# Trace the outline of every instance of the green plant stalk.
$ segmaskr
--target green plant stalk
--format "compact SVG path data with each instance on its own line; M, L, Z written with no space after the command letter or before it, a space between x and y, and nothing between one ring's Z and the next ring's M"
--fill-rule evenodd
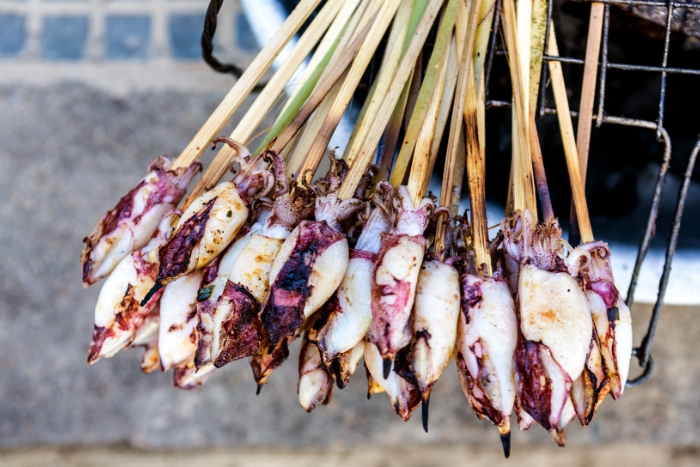
M280 135L283 130L289 125L301 108L311 94L326 68L336 50L339 43L346 32L348 25L346 24L341 33L305 83L304 82L299 91L287 107L285 111L279 116L263 141L254 153L257 154L264 150L272 139Z

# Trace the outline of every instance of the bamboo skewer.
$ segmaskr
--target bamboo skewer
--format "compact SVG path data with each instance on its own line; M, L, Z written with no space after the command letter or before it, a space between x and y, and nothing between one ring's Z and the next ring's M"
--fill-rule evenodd
M332 58L337 56L336 51L347 31L351 19L361 0L346 0L314 52L313 56L301 77L295 89L280 112L279 116L273 126L255 152L259 153L267 146L270 140L279 135L294 117L313 91Z
M288 143L297 133L339 80L355 57L362 43L363 39L360 34L353 42L334 65L329 74L325 75L321 81L320 81L307 101L292 121L279 136L275 142L273 148L279 151L287 145ZM363 30L364 32L368 31L372 24L370 21Z
M335 17L343 3L342 1L326 3L299 40L290 56L273 76L232 133L231 138L237 141L246 141L253 133L283 91L285 86L301 64L318 42ZM203 193L215 186L228 169L235 152L230 146L225 145L220 151L205 172L199 182L188 196L188 200L194 200Z
M426 73L417 100L415 108L407 129L391 179L391 183L396 186L400 185L403 181L417 141L416 137L422 130L423 123L432 97L436 79L446 64L445 58L450 43L459 5L458 0L449 0L439 27L435 45L428 64Z
M534 191L534 181L529 144L529 135L527 131L527 123L529 119L526 96L526 91L523 85L523 74L517 41L515 9L513 0L504 0L502 17L513 91L513 112L516 116L514 143L517 149L514 155L512 170L513 210L529 210L535 222L537 221L537 211Z
M595 95L597 72L602 33L604 11L605 7L603 3L596 2L591 4L588 35L586 49L585 61L578 120L578 130L576 135L578 156L580 163L582 178L585 187L585 181L590 143L590 137L592 126L592 115Z
M480 147L477 118L478 108L478 99L473 75L468 79L464 113L465 127L466 157L468 188L470 203L472 242L474 250L474 255L478 272L491 276L492 272L491 260L488 248L488 226L485 193L485 162L484 153Z
M394 108L415 65L416 60L424 44L430 30L440 10L444 0L430 0L411 40L378 114L371 127L356 159L339 190L338 195L339 199L348 199L352 196L366 168L370 163L379 141Z
M381 68L378 77L374 82L371 96L362 117L357 123L353 132L352 144L348 146L345 155L345 159L348 164L352 164L369 130L369 126L376 116L397 69L404 52L404 44L406 36L410 34L409 27L412 10L412 2L403 2L399 7L395 17L391 32L393 47L385 49L385 54L388 58Z
M448 55L443 55L443 62L440 66L437 86L433 86L433 91L421 129L416 139L415 150L410 174L407 186L408 191L414 205L418 205L424 195L430 180L431 174L430 166L431 156L431 149L435 134L435 132L446 76Z
M441 144L445 129L446 129L452 107L457 81L459 62L457 55L456 41L453 35L450 45L447 61L445 83L437 119L435 134L431 148L431 156L428 170L431 175L433 172L434 166Z
M315 171L325 152L329 141L347 107L358 84L381 39L388 27L402 0L387 0L381 4L378 16L366 37L347 76L342 85L320 129L319 133L313 143L300 170L299 177L308 171Z
M554 214L546 177L538 134L533 112L530 109L529 116L529 124L528 128L533 170L543 216L545 222L550 222L555 218Z
M578 155L566 90L561 64L559 61L549 60L549 66L558 119L572 188L572 193L581 239L585 244L594 240L585 195L585 187L580 162ZM553 26L549 37L548 54L555 57L559 55Z
M272 38L265 46L238 80L219 105L176 160L173 165L173 169L188 166L195 160L199 158L208 147L212 139L216 136L249 94L286 44L316 8L322 0L302 0Z
M533 0L532 11L530 46L530 56L529 85L528 98L530 110L534 113L537 106L537 101L540 84L540 78L542 67L544 44L546 32L548 0Z

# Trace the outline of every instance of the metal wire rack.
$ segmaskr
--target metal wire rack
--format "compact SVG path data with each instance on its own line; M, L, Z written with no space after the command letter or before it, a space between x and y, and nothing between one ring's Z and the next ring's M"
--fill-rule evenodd
M688 3L675 1L633 0L600 0L605 6L601 51L598 66L598 99L597 112L593 117L597 127L607 124L630 126L655 131L656 139L664 145L663 159L658 173L643 237L639 247L635 265L627 293L626 305L632 305L640 271L656 231L656 223L661 203L662 194L671 160L671 138L664 127L665 103L668 74L697 75L700 83L700 69L668 67L668 60L674 10L678 8L700 9L700 3ZM666 9L666 18L663 54L660 66L651 66L616 63L609 59L610 7L615 4L619 5L657 7ZM657 117L655 121L642 120L607 114L605 106L608 75L608 70L639 71L661 75ZM682 218L691 178L700 148L700 138L693 149L686 167L677 199L674 218L667 245L664 265L657 296L647 331L639 346L634 349L634 354L643 370L641 375L626 382L629 387L640 385L651 376L654 366L651 350L654 336L663 307L663 302L677 244ZM556 109L546 104L547 62L556 61L584 66L584 60L575 58L543 54L537 116L541 119L544 115L556 113ZM489 83L494 57L506 54L498 40L501 21L501 1L499 0L495 12L488 54L485 81ZM486 90L487 108L510 107L512 102L489 99L487 85ZM549 0L545 41L545 51L551 29L553 1ZM574 0L572 1L589 3L593 0ZM571 112L573 117L578 117L577 112Z

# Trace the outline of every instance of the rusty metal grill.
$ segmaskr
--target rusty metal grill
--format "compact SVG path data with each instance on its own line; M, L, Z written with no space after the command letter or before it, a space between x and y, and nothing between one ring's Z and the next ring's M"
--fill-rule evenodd
M668 67L668 60L674 8L700 9L700 3L689 3L673 1L627 0L602 0L605 6L602 41L598 67L598 99L597 112L593 117L597 127L607 124L637 127L654 131L657 140L664 145L664 153L650 205L645 231L639 247L635 265L627 293L626 304L631 307L641 268L656 230L656 223L661 203L662 194L671 160L671 139L664 126L666 88L668 74L696 75L700 87L700 69ZM610 6L614 4L665 8L666 12L663 55L659 66L651 66L616 63L609 59ZM656 120L652 121L609 115L605 107L608 70L637 71L659 74L661 78ZM700 138L693 149L686 167L677 199L674 218L667 245L664 265L659 285L657 297L647 331L639 346L634 349L634 354L643 370L640 376L627 382L627 386L638 386L651 376L654 366L651 350L654 336L663 307L663 302L677 244L685 204L694 168L700 148ZM537 114L538 118L556 113L556 109L548 105L545 91L548 70L547 63L552 60L583 66L585 60L562 56L554 57L544 53L543 57ZM505 54L499 35L501 4L499 0L496 8L488 54L485 80L489 83L494 57ZM488 99L489 86L486 86L487 108L500 107L511 107L511 102ZM545 41L545 51L551 29L553 1L549 0ZM577 112L571 112L572 117L578 117ZM573 0L588 3L592 0Z

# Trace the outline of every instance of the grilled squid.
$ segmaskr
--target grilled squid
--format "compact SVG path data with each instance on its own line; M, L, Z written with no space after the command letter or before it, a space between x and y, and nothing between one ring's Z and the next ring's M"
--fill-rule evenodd
M319 312L319 316L314 325L309 337L317 345L326 366L334 366L333 361L341 355L350 351L363 341L372 321L371 300L371 279L376 257L381 245L382 236L388 231L391 225L391 205L387 206L385 202L391 203L393 188L389 183L381 182L377 188L384 193L383 199L377 197L374 201L377 206L372 212L359 237L354 249L350 251L348 266L340 286ZM335 378L342 389L345 378ZM341 361L334 365L340 370Z
M337 160L331 152L331 166L325 178L317 183L319 195L316 201L314 221L302 220L283 243L270 271L270 290L264 305L261 317L267 340L271 345L275 346L287 337L295 334L306 320L326 302L339 286L347 269L349 258L349 248L347 238L340 223L365 206L364 202L353 198L340 202L336 193L348 169L344 161Z
M300 220L310 216L313 212L314 193L292 183L287 191L276 199L270 208L263 209L264 213L253 227L251 236L231 267L226 284L213 316L214 325L211 358L218 368L234 360L255 354L258 350L262 337L262 323L260 316L261 305L268 293L271 269L284 241Z
M252 201L269 193L275 186L275 177L268 167L272 163L275 174L283 177L284 167L277 154L268 149L253 159L245 147L229 138L219 137L212 143L225 142L238 152L234 159L240 166L240 170L231 181L223 182L194 200L185 211L179 222L175 232L166 243L159 248L160 265L158 273L157 286L161 287L197 269L205 267L231 243L248 218L249 206Z
M369 340L376 345L384 361L384 376L388 377L391 370L391 362L395 354L409 343L412 335L412 328L410 318L415 298L415 292L426 244L423 234L434 207L433 201L428 198L423 199L419 206L415 208L405 185L398 188L398 195L394 200L396 215L395 224L389 234L383 237L372 274L371 291L371 305L373 320L368 336Z
M564 405L569 397L572 384L580 375L585 365L590 347L593 325L585 294L575 279L569 274L565 261L559 254L561 231L556 219L532 229L529 212L516 213L513 230L506 219L502 224L504 235L504 247L507 259L506 266L512 268L514 264L519 265L517 283L518 309L520 321L520 335L515 359L516 375L516 388L520 408L549 431L557 427Z
M196 308L197 297L203 277L201 270L184 276L169 284L164 289L160 302L161 320L158 339L158 349L162 370L166 371L171 368L187 361L193 357L197 348L196 329L199 319Z
M122 197L114 208L106 213L90 235L85 238L81 257L83 286L87 287L110 274L124 258L131 253L144 247L152 237L166 213L178 205L193 177L200 171L202 166L200 162L194 162L187 168L171 169L171 162L166 156L161 156L148 166L149 172L139 184Z
M490 277L481 277L465 273L461 280L462 302L462 312L459 317L456 353L456 362L463 389L472 408L480 419L486 418L498 427L506 458L510 451L510 417L514 406L516 391L513 368L513 363L518 337L518 323L513 300L506 282L500 278Z
M406 380L396 372L394 365L394 360L390 361L390 372L386 377L384 374L385 366L384 359L374 343L366 341L364 351L364 361L368 376L368 398L373 394L383 392L387 392L394 410L404 421L408 421L412 413L421 401L421 394L415 382ZM408 357L409 353L404 350L404 356ZM397 362L402 361L406 359L399 359L397 354Z
M226 285L228 277L237 258L252 236L252 232L249 228L247 232L240 232L238 238L218 257L203 269L203 284L198 293L197 302L197 310L199 317L199 322L197 326L197 336L198 346L194 362L197 368L212 362L212 349L215 339L215 312Z
M141 249L134 252L122 259L103 285L99 295L95 311L95 321L92 339L89 350L88 363L93 364L101 358L110 358L120 350L130 345L143 345L150 339L143 334L154 334L153 329L157 332L159 311L159 297L155 297L143 306L139 304L154 284L157 272L157 264L149 257L149 253L154 252L166 239L172 224L180 212L173 209L163 218L149 243Z
M629 309L621 298L615 285L610 262L611 251L606 243L598 241L584 244L576 248L571 256L575 256L575 252L582 250L589 252L590 260L582 266L579 274L586 283L586 293L600 346L600 352L605 368L605 373L610 381L610 394L616 399L622 396L628 376L633 344L631 314Z
M198 368L194 365L193 356L191 358L175 367L174 366L173 379L173 383L175 387L179 389L190 390L196 389L202 386L205 382L209 380L217 368L212 364L205 365Z
M317 347L314 343L310 342L306 334L300 351L299 366L298 399L303 409L310 413L319 405L325 405L330 402L333 388L333 379L323 362Z

